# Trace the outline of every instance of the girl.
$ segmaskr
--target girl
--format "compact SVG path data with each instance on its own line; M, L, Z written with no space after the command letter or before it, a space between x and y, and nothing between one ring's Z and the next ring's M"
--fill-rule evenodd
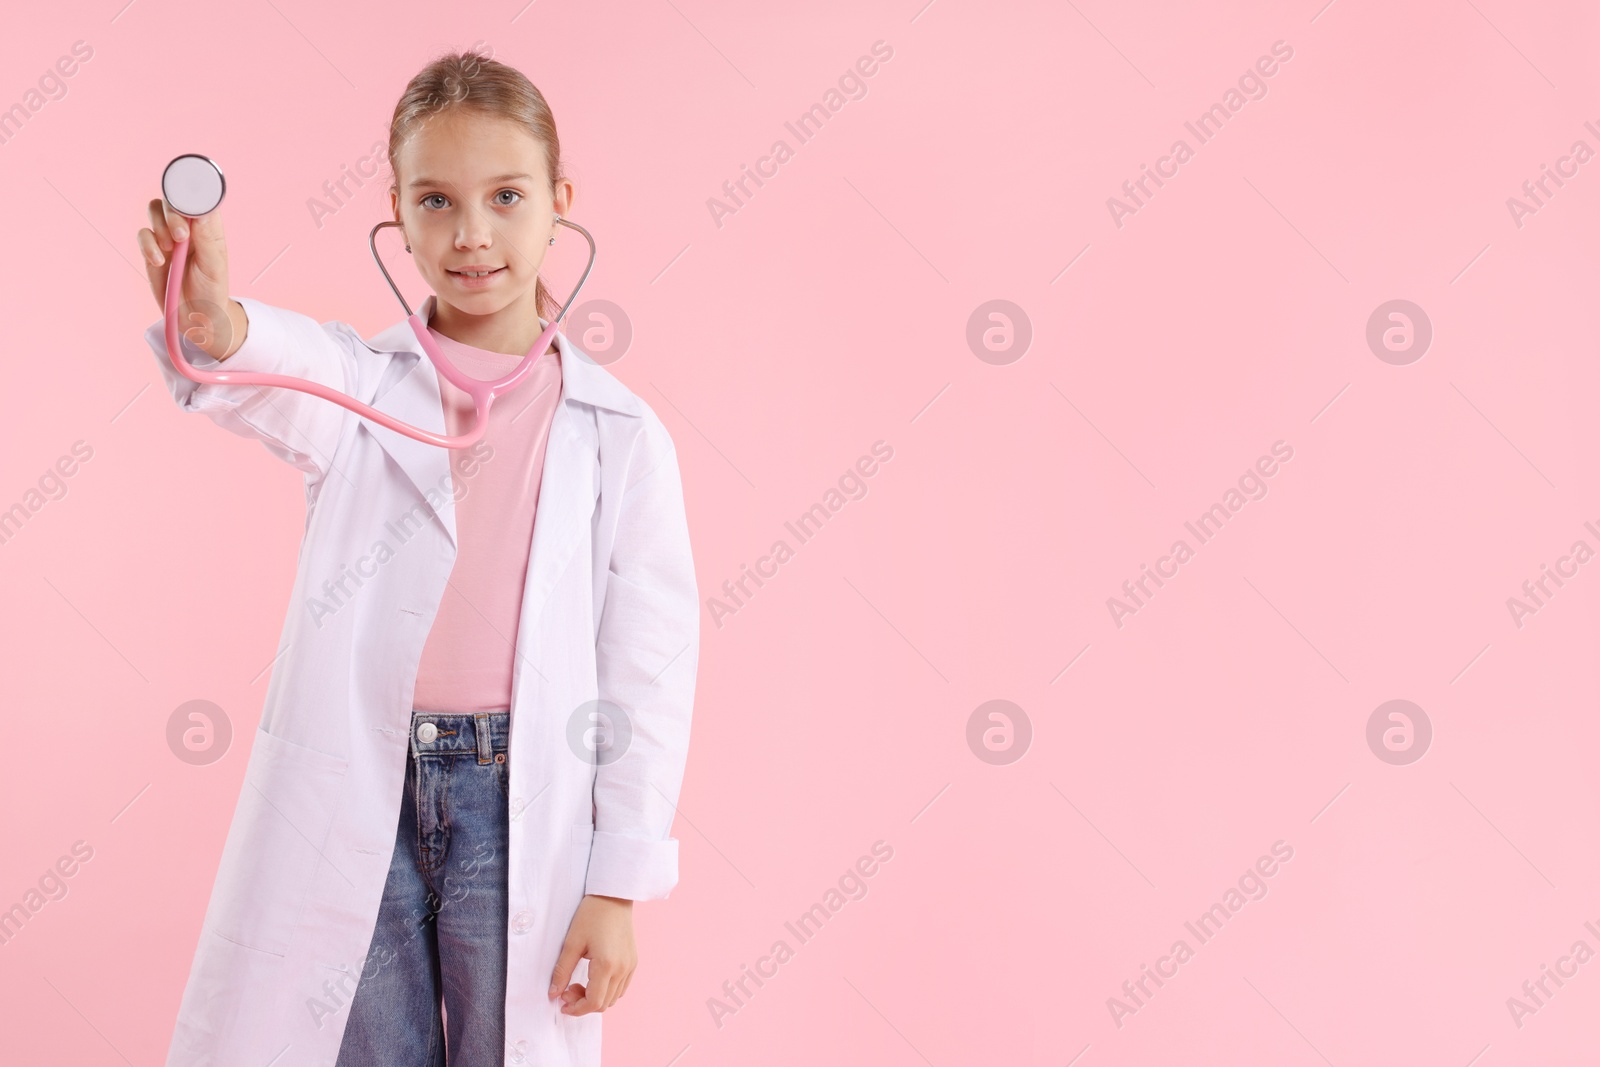
M443 1067L519 1064L598 1066L599 1016L625 993L636 965L631 902L666 897L677 880L677 842L669 836L683 771L698 654L698 604L674 443L651 408L559 334L547 352L529 350L557 308L538 271L574 196L546 100L518 70L468 51L433 61L410 82L390 121L391 208L420 273L434 291L419 313L445 354L475 378L498 378L524 358L540 361L532 378L494 407L485 437L468 450L426 446L304 392L192 383L172 367L159 320L145 334L176 402L266 446L306 474L308 513L289 616L175 1029L167 1065L291 1063L319 1067ZM436 373L405 321L366 341L344 322L325 323L230 292L222 224L216 212L191 221L155 199L138 240L160 306L173 240L192 240L182 299L185 353L193 364L291 374L335 387L416 425L461 434L473 420L471 401Z

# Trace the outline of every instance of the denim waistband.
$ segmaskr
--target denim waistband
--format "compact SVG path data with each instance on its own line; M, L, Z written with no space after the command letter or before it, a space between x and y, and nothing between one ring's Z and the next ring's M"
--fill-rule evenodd
M410 741L413 756L444 755L475 752L480 763L492 762L496 751L506 751L509 741L509 710L482 712L450 713L413 710ZM431 740L422 740L420 729L425 723L434 726Z

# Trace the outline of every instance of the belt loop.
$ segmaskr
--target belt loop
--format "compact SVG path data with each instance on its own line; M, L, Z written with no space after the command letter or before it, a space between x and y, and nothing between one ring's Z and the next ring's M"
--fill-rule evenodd
M489 721L490 714L481 712L475 714L475 730L477 745L478 763L483 764L492 763L492 740Z

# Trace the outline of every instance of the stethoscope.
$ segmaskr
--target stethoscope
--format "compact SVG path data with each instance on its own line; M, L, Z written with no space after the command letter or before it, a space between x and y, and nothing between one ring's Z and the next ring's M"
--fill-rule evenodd
M492 402L526 380L534 371L535 359L524 357L513 371L498 380L484 381L466 376L442 353L418 313L413 312L388 272L375 246L378 230L402 224L391 220L373 226L368 243L381 272L407 315L416 337L438 372L474 400L475 423L469 432L455 436L443 435L402 422L346 394L310 380L263 372L201 370L189 363L179 342L178 310L190 238L174 242L165 294L165 332L167 348L176 371L198 383L265 386L298 390L326 399L412 439L445 448L464 448L477 442L484 434ZM198 154L184 154L169 162L162 177L163 198L174 210L193 220L218 208L226 190L222 172L213 160ZM554 220L581 233L589 244L589 262L568 299L534 343L529 353L545 353L560 323L592 270L596 253L595 242L586 229L555 214Z

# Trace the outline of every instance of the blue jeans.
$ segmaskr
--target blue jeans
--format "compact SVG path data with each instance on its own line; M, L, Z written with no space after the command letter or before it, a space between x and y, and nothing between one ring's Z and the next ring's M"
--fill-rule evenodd
M354 996L336 1067L445 1067L447 1040L449 1067L503 1067L507 936L509 712L439 713L414 711L396 842L371 944Z

